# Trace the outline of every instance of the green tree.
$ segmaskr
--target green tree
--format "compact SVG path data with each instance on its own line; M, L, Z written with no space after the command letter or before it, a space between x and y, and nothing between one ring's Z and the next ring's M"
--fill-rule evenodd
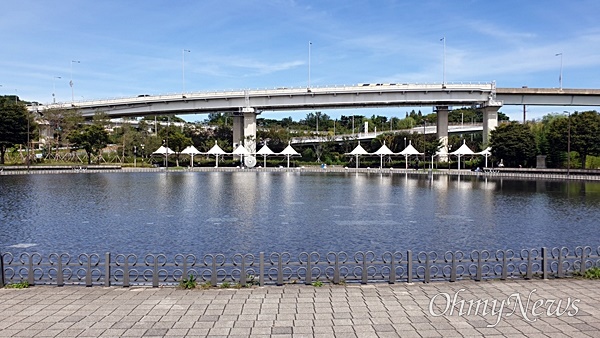
M213 139L210 140L210 146L214 145L214 140L218 141L221 148L225 151L233 151L233 146L232 142L233 138L233 129L228 126L220 126L215 129L213 135Z
M261 130L257 131L257 138L261 144L267 144L271 150L275 152L279 152L283 150L287 146L288 142L291 138L290 134L285 128L278 126L272 126L265 130Z
M535 164L536 144L535 137L529 126L513 122L512 123L502 124L490 133L490 145L492 149L492 153L497 159L501 159L506 166L516 166L521 165L526 166Z
M179 166L179 158L182 151L188 146L192 145L192 139L184 134L178 127L172 125L167 128L160 130L162 131L158 134L168 143L168 147L174 151L176 156L176 166Z
M588 155L600 155L600 114L595 111L586 111L581 113L576 112L570 116L571 121L570 140L570 150L575 151L579 154L581 161L582 169L585 169L586 161Z
M61 108L46 109L41 115L43 119L47 122L48 126L52 131L53 135L52 139L48 141L50 147L49 152L52 153L52 147L55 146L57 151L66 137L68 135L75 130L79 125L83 123L84 119L79 111Z
M69 140L72 144L73 148L78 149L84 149L88 158L88 164L91 164L91 155L96 155L108 144L109 138L108 132L101 126L96 124L86 125L69 135Z
M546 130L546 137L548 145L548 155L551 162L566 167L566 158L572 154L567 154L570 147L570 151L578 154L581 161L581 167L585 168L588 155L600 155L600 114L595 111L587 111L585 112L575 112L569 116L553 114L545 116L542 120L542 123L547 125Z
M35 130L36 126L25 106L22 102L15 102L14 95L12 99L6 97L0 97L0 164L5 164L5 152L16 144L21 144L26 145L29 136ZM29 120L29 130L28 127L28 118Z
M566 167L567 152L568 146L568 126L569 122L566 116L554 114L550 114L543 117L541 122L545 143L547 143L547 149L540 147L541 153L546 154L549 166L554 167Z
M176 116L170 115L159 115L157 116L144 116L142 119L149 122L152 121L168 122L166 121L174 122L180 122L184 123L186 121Z

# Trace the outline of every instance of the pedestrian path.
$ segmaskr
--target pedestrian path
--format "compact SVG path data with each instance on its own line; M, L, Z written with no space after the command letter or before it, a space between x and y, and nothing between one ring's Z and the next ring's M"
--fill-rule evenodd
M37 286L26 289L0 289L0 337L148 337L155 336L190 337L457 337L600 337L600 281L573 279L554 280L483 281L479 282L470 281L403 284L381 284L314 287L302 285L273 286L238 289L181 290L176 288L66 287Z

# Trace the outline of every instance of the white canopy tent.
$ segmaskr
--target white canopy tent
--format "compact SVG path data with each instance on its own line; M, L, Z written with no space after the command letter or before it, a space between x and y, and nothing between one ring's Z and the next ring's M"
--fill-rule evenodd
M173 150L167 147L161 146L154 152L150 155L164 155L165 157L165 164L167 164L167 160L168 156L175 153Z
M360 141L359 141L357 146L352 152L344 154L346 155L355 156L356 158L356 167L358 170L359 164L359 156L364 155L369 155L369 153L360 145Z
M180 153L182 154L186 154L191 156L191 161L190 159L191 165L192 168L194 164L193 158L194 160L194 155L201 154L201 152L196 148L192 145L187 147Z
M167 147L161 146L156 151L151 154L153 155L157 154L164 155L168 155L176 153L171 149Z
M411 155L422 155L425 153L421 153L412 146L412 142L413 141L409 140L409 145L403 150L398 154L406 156L405 157L405 168L408 169L408 157Z
M292 148L290 142L288 142L288 146L281 152L279 154L287 157L287 166L289 169L290 157L293 156L301 156L296 150Z
M259 150L258 150L256 154L259 155L263 155L264 161L264 165L262 166L266 167L266 159L268 155L273 155L275 154L266 144Z
M219 156L221 155L225 155L227 153L219 147L217 142L215 139L215 145L205 154L214 155L216 156L216 166L214 167L218 167L219 160Z
M463 144L455 151L449 154L452 155L456 155L458 158L458 168L460 171L461 167L461 162L460 160L462 156L467 155L474 155L474 152L466 145L466 141L464 140L463 139Z
M480 152L474 154L476 155L480 155L485 156L485 166L487 169L488 163L488 157L492 155L491 153L491 149L492 148L488 147L487 148Z
M240 165L244 164L243 163L243 157L251 155L249 151L242 145L240 144L233 152L232 154L235 155L240 155Z
M394 154L385 143L385 140L384 143L375 153L372 154L380 156L380 169L383 169L383 157L386 155L394 155Z

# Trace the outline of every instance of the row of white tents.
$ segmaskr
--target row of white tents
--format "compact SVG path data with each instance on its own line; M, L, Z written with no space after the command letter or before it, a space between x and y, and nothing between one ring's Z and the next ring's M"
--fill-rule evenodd
M249 152L244 146L240 145L231 153L228 153L218 146L216 140L214 145L208 152L201 152L192 145L184 149L180 154L191 155L191 165L193 168L193 157L196 155L214 155L216 158L216 167L218 167L219 157L227 155L240 156L241 162L244 156L251 156L262 155L265 168L267 156L283 156L287 157L287 166L289 169L290 157L300 155L290 144L282 151L278 153L273 152L266 144L255 153ZM399 153L393 153L385 143L378 150L373 153L369 153L361 146L359 141L357 146L352 152L344 154L350 156L355 156L356 160L356 168L359 168L359 156L380 156L380 167L383 168L383 156L405 156L406 169L408 167L408 160L410 156L420 156L425 155L414 148L410 140L408 146ZM485 156L485 168L488 164L488 157L492 155L489 147L482 151L477 153L473 152L463 140L463 144L456 151L449 153L443 151L435 153L437 156L445 159L452 155L458 157L458 167L460 169L461 157L467 155L478 155ZM162 155L167 157L172 154L177 153L166 147L162 146L151 154L156 155Z
M344 155L356 156L356 169L359 165L359 156L371 156L375 155L380 156L381 163L379 167L383 168L383 156L396 156L400 155L405 156L406 168L408 168L408 160L411 155L418 156L425 154L420 152L413 146L411 140L408 145L405 149L398 153L393 153L385 143L378 150L373 153L369 153L358 143L357 147L351 152ZM462 156L469 155L478 155L485 156L485 165L487 168L487 161L489 156L491 156L491 152L489 147L482 151L477 153L473 152L466 144L463 139L463 144L456 151L449 153L445 151L437 152L436 156L443 158L448 158L449 155L457 156L458 160L458 168L460 168L460 161Z
M218 167L219 157L227 155L240 156L241 162L245 156L249 156L262 155L264 160L264 165L266 168L266 160L267 156L287 156L287 165L289 169L290 157L295 156L301 156L288 142L288 146L282 151L278 153L273 152L267 145L265 145L255 153L249 152L243 145L239 145L233 152L229 153L225 152L215 141L215 145L211 149L206 152L201 152L192 145L185 148L180 154L189 155L191 156L191 165L193 168L193 157L196 155L214 155L216 158L216 167ZM167 157L177 153L165 146L162 146L151 154L153 155L162 155Z

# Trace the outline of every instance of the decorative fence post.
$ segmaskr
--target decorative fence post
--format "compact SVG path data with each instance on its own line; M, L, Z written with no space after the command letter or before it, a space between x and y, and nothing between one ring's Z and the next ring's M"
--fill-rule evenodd
M478 252L477 268L476 279L474 280L479 281L483 280L482 279L483 267L483 262L482 260L483 256L483 252Z
M275 284L279 286L283 285L283 269L282 254L278 254L278 259L277 278L277 284Z
M62 258L63 254L57 256L57 286L60 287L64 286L64 281L63 268L62 263L63 265ZM69 260L70 262L70 257Z
M245 286L247 282L246 279L247 275L246 277L246 255L241 255L242 258L241 263L241 267L240 284L243 286Z
M33 253L32 255L28 255L29 260L28 261L28 284L30 285L34 285L35 281L34 278L33 259Z
M265 266L264 261L264 252L260 252L259 255L259 284L261 287L264 286L265 279L264 278L264 270Z
M99 255L95 254L81 254L78 258L78 262L79 266L84 266L85 276L85 283L86 287L91 287L92 285L92 265L97 265L92 263L94 258L98 259L98 264L99 262ZM85 263L83 260L82 262L82 257L85 258Z
M159 280L158 263L159 265L158 255L154 256L153 254L153 261L152 280L152 287L157 288L159 285Z
M560 248L558 252L558 263L557 270L558 278L563 278L564 276L563 261L562 248ZM567 254L568 256L568 253Z
M218 282L217 275L217 263L216 258L214 255L212 258L211 277L211 285L214 287L216 287Z
M532 272L533 268L532 263L533 265L532 258L532 250L528 250L527 253L528 257L527 260L526 275L525 279L531 279L532 277Z
M587 256L586 255L587 249L590 247L582 247L581 250L581 256L580 267L580 271L581 275L584 275L586 271L586 260ZM590 250L591 252L591 247Z
M5 286L5 282L4 265L4 257L1 251L0 252L0 288L4 287Z
M312 271L310 255L309 254L307 261L306 271L305 278L305 285L311 285L312 283Z
M361 265L361 284L368 284L368 280L369 254L375 255L372 252L368 251L362 252L360 251L356 253L355 252L354 259L356 263ZM360 258L361 260L358 259Z
M334 262L334 266L333 283L335 284L339 284L340 282L339 260L339 254L341 253L334 253L334 258L335 256Z
M500 279L502 280L506 280L507 279L508 269L508 262L507 251L505 250L502 251L502 270Z
M541 263L542 273L542 277L544 280L547 279L548 275L548 270L547 255L547 251L546 247L542 247L541 250Z
M124 256L123 271L123 287L129 287L130 285L130 279L129 264L128 259L129 261L129 256ZM118 256L117 259L118 261Z
M412 283L413 281L413 267L412 252L413 251L409 250L407 252L407 283Z
M388 282L390 284L394 284L396 279L396 269L394 260L395 256L394 253L390 253L391 258L390 261L390 272ZM385 254L384 255L385 257Z
M110 252L107 252L105 255L105 266L104 285L106 287L110 287L111 265L110 267L111 259Z
M429 283L431 278L430 263L429 254L427 253L425 253L425 266L424 277L424 281L425 283Z

